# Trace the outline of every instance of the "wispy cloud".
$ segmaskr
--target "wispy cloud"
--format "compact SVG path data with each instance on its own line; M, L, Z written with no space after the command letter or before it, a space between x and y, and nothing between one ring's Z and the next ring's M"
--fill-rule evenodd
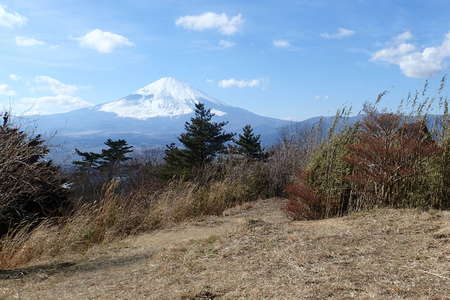
M15 74L10 74L8 77L12 80L16 81L20 80L20 76L19 76Z
M0 95L7 96L12 96L16 95L16 92L10 89L8 85L6 84L0 84Z
M355 34L355 31L349 29L343 28L338 28L338 31L335 33L324 33L320 34L321 37L327 39L342 39L348 37L349 37Z
M106 32L99 29L95 29L87 33L83 36L78 38L77 39L82 47L93 49L101 53L110 53L116 49L116 48L128 46L134 46L134 43L130 42L127 38L121 35L110 32Z
M401 41L399 42L409 40L413 38L413 34L409 31L406 31L398 35L394 38L397 41Z
M286 40L274 40L273 43L274 46L280 48L287 48L291 46L290 42Z
M23 16L18 13L13 11L9 11L6 6L0 4L0 26L11 28L17 27L26 24L28 20L25 16Z
M92 104L78 97L73 96L69 95L53 95L55 96L34 97L36 98L31 97L23 98L15 103L15 108L20 114L27 115L45 115L59 113L63 113L78 109L84 108L92 106Z
M47 76L37 76L34 81L35 85L34 91L48 92L53 95L48 95L36 97L26 97L18 99L14 104L15 113L25 115L45 115L59 113L63 113L74 110L92 106L92 104L85 100L77 96L73 95L79 88L74 85L66 84L54 78Z
M245 80L239 80L232 78L229 79L221 80L218 83L219 86L223 88L237 87L240 88L251 87L255 87L259 86L262 82L263 81L259 79Z
M191 30L197 31L212 30L218 30L221 34L228 35L232 35L238 32L240 28L244 21L241 14L239 14L233 17L228 17L226 13L219 14L212 12L207 12L200 15L186 16L181 17L176 20L175 24L186 29Z
M65 84L58 80L48 76L36 76L35 81L38 85L37 89L40 90L46 90L51 92L56 95L70 95L74 93L78 90L78 87L74 85Z
M386 48L376 51L372 56L371 61L377 61L386 62L390 64L398 65L405 76L416 78L428 78L449 68L449 65L447 60L450 56L450 31L445 36L441 45L425 48L421 50L417 50L417 47L413 44L404 42L404 41L412 38L412 34L403 33L403 34L393 38Z
M33 46L44 45L45 43L45 42L32 38L22 36L18 36L15 38L16 44L17 46L24 47L29 47Z
M220 40L219 42L219 46L222 48L230 48L235 46L236 44L235 42L224 40Z

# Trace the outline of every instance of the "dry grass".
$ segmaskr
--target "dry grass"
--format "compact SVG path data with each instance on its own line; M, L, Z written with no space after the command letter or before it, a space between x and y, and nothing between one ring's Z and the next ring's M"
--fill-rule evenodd
M317 221L291 222L279 211L283 201L272 199L243 205L225 212L226 217L208 217L150 234L145 234L122 241L90 248L84 255L66 255L36 261L24 268L0 272L0 298L7 299L320 299L326 298L345 299L450 299L450 213L437 211L399 210L385 209L355 214L342 218Z
M100 205L87 205L77 210L75 214L63 220L59 220L59 225L51 226L50 222L45 222L32 230L30 225L24 226L0 240L0 268L7 269L18 267L42 256L52 256L64 253L84 253L90 248L97 244L103 244L125 238L130 235L151 231L160 228L169 227L179 223L209 215L221 215L224 210L235 205L250 199L248 187L244 185L233 183L227 180L210 183L207 187L193 183L177 181L171 183L164 189L157 192L148 193L147 189L139 189L130 194L121 194L117 192L119 182L113 181L106 185L103 190Z

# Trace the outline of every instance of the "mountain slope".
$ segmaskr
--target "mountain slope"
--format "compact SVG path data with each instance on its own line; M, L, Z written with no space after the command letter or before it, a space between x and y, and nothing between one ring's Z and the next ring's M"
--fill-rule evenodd
M158 117L172 117L189 114L193 112L193 107L199 102L205 103L208 107L217 106L225 106L225 104L209 97L202 92L194 89L184 83L173 78L167 77L152 83L138 90L133 94L113 102L107 103L96 107L97 111L111 112L121 117L128 117L143 120ZM216 109L212 110L219 116L227 114Z
M136 147L161 147L169 143L177 141L177 137L184 129L184 122L189 121L193 114L195 104L201 102L216 115L215 121L228 121L227 131L240 132L241 128L247 124L251 124L258 133L262 134L264 142L269 145L275 138L280 127L287 125L289 121L261 116L241 108L230 106L209 96L202 92L192 88L188 85L173 78L163 78L142 88L127 96L114 101L65 113L49 115L35 116L27 118L35 121L37 131L47 136L54 136L51 141L52 144L60 145L59 153L71 153L75 147L82 149L93 150L102 147L106 138L123 138Z

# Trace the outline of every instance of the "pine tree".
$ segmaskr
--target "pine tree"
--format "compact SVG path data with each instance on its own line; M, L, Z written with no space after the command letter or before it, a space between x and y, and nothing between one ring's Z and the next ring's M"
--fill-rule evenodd
M77 155L82 157L82 159L80 160L74 161L72 162L73 164L78 166L80 172L81 171L87 171L98 168L99 166L99 160L101 159L101 155L97 153L91 152L82 152L78 149L74 149Z
M116 171L121 164L126 161L132 159L126 155L133 151L133 146L129 146L126 141L122 139L116 140L108 139L104 144L109 147L101 150L101 153L89 152L82 152L76 148L75 150L77 154L83 158L77 161L72 162L79 167L79 171L84 172L89 172L95 169L97 169L108 172L108 177L113 176Z
M187 150L178 148L174 143L169 144L171 145L166 145L165 155L164 159L166 163L165 167L163 170L164 175L171 177L175 174L181 177L186 177L192 166L187 158Z
M265 158L266 156L260 142L260 135L255 135L251 126L252 125L246 125L243 129L243 133L239 135L239 139L234 142L238 145L237 148L237 152L245 156L246 158L254 160L260 160Z
M108 139L104 144L109 147L106 149L102 149L100 156L101 160L99 163L99 168L103 168L114 167L118 166L121 163L131 159L130 157L126 156L129 153L133 152L133 147L127 144L126 140L121 139L117 140Z
M185 122L185 128L186 132L180 135L179 140L185 148L180 149L173 144L167 146L165 160L169 169L179 173L195 167L201 167L213 161L216 156L226 150L226 143L233 139L234 134L230 133L225 133L223 128L228 122L212 122L212 119L215 115L201 103L195 105L195 115L190 122Z

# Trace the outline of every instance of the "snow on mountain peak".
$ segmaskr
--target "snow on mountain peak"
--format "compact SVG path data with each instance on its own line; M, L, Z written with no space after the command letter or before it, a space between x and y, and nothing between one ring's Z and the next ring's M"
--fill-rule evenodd
M183 82L179 81L174 78L170 77L164 77L136 91L136 94L145 95L168 95L174 98L179 99L192 99L198 97L207 97L202 93L192 88L187 84Z
M192 113L195 105L200 102L208 104L208 103L223 106L224 104L216 100L209 97L201 91L194 89L187 84L171 77L164 77L138 90L133 94L115 101L101 105L98 110L106 112L112 112L122 117L129 117L143 120L156 117L173 117ZM217 109L211 109L215 114L221 116L227 114Z

